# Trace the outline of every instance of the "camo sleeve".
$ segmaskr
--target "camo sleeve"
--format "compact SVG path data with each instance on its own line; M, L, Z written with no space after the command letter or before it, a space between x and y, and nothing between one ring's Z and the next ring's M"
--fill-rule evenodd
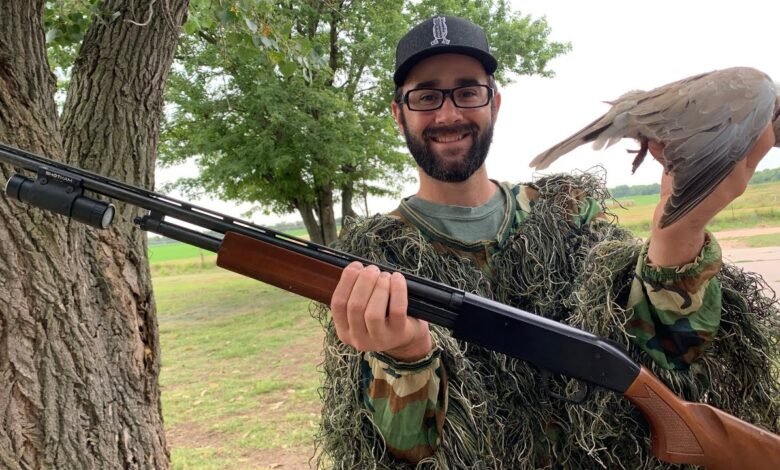
M414 363L401 363L386 355L375 352L365 353L362 361L361 384L365 406L371 414L374 423L380 431L390 452L397 458L411 462L416 462L433 454L439 445L447 406L447 385L446 374L440 359L440 351L437 347L428 357Z
M647 259L648 241L644 246L639 257L629 296L628 305L630 316L628 330L632 335L632 340L661 366L667 369L687 369L710 345L719 327L722 304L720 282L715 276L722 266L720 247L711 234L707 233L706 241L700 253L693 262L679 267L660 267L652 265Z

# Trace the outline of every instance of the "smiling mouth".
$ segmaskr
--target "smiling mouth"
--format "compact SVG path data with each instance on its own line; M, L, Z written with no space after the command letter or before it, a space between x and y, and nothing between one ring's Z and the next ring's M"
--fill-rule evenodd
M431 140L437 143L451 143L460 141L468 137L471 133L465 133L461 134L455 134L443 135L431 136Z

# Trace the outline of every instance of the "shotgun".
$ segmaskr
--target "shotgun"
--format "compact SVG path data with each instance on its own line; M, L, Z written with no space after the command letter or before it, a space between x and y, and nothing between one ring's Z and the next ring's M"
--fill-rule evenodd
M647 369L633 361L621 345L578 329L423 278L403 273L407 280L409 301L407 314L452 330L453 337L529 362L540 369L560 374L619 393L641 411L650 426L652 451L657 458L668 463L700 465L713 470L727 469L780 470L780 436L741 420L709 405L685 401L677 396ZM217 253L217 266L328 305L344 267L354 261L370 264L367 260L251 223L51 160L14 147L0 144L0 161L36 175L34 179L15 173L6 183L5 194L9 198L60 214L99 229L110 227L115 211L111 203L88 196L87 192L136 206L148 212L134 220L138 228ZM205 233L171 221L185 222L209 231ZM386 266L378 266L386 272L396 271ZM551 349L559 354L544 354Z

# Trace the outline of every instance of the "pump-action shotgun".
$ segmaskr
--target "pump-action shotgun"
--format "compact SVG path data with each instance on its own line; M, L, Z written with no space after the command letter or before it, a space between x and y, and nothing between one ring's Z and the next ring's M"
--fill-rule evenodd
M739 469L780 470L780 436L705 404L689 402L678 397L647 369L635 362L620 345L578 329L438 283L405 273L408 287L408 315L451 329L454 337L528 362L541 369L560 374L621 394L642 412L650 426L653 454L660 460L671 463L700 465L713 470ZM354 261L370 264L366 260L251 223L51 160L0 143L0 161L34 174L34 178L15 173L7 182L4 193L9 198L60 214L99 229L106 229L111 223L115 212L112 203L84 194L88 192L136 206L149 212L133 221L139 228L219 254L216 265L328 305L344 267ZM206 229L206 234L170 221L176 220ZM382 270L393 272L392 268L380 266Z

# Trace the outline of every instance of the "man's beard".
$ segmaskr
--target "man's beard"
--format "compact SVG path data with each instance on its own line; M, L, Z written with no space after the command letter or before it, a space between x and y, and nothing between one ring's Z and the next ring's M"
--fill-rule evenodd
M426 174L435 179L444 182L461 182L466 180L478 169L482 166L486 159L492 140L494 126L492 122L486 128L483 135L479 136L479 128L475 123L429 128L424 131L421 140L409 133L404 111L401 110L401 119L408 149L419 166ZM461 160L456 162L446 162L437 158L430 146L429 141L431 137L443 134L468 134L472 135L472 142L471 146Z

